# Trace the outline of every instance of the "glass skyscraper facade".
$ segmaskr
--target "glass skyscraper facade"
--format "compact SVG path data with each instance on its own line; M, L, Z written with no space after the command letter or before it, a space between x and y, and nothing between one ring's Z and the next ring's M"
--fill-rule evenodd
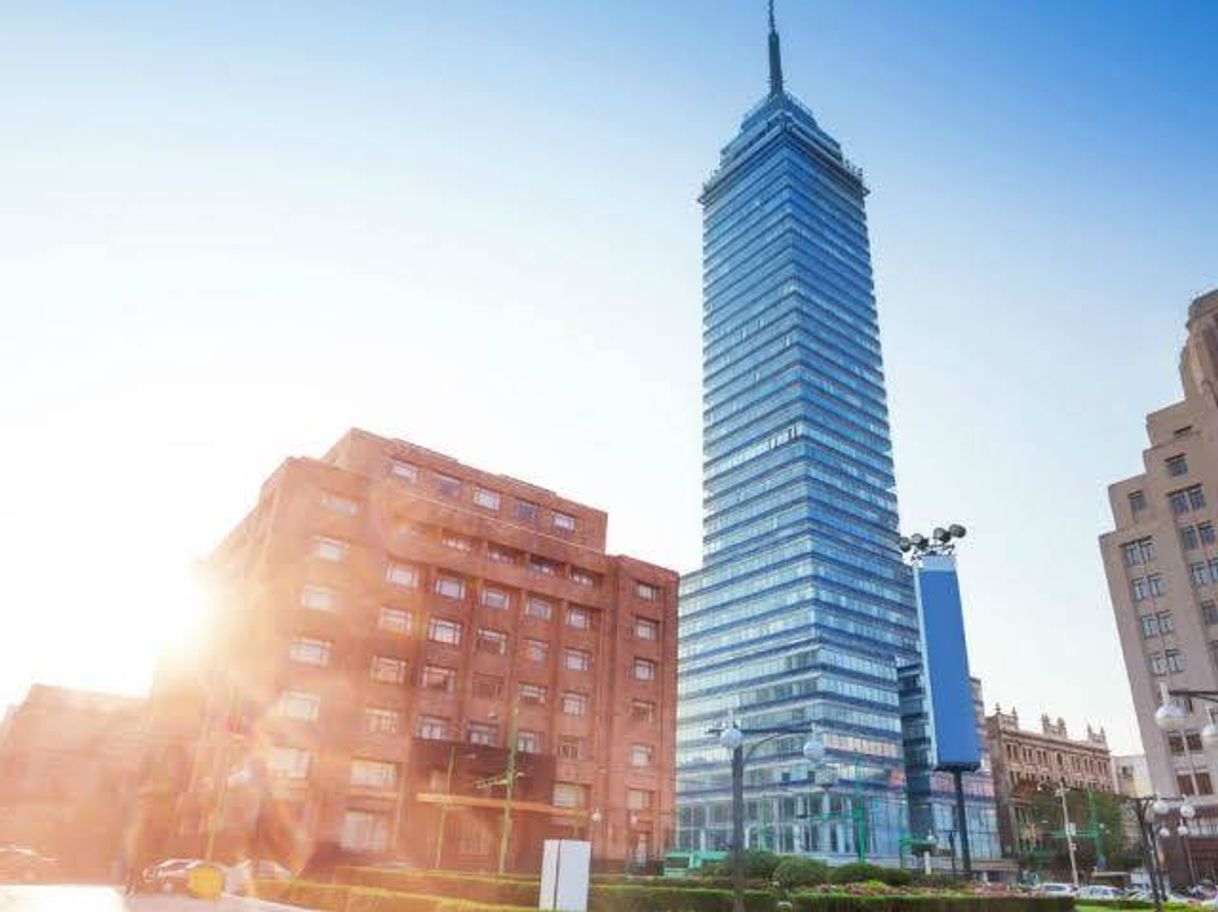
M743 728L812 723L821 732L837 782L827 790L812 783L800 736L781 737L757 747L746 766L746 838L748 845L837 859L897 860L908 824L898 668L918 663L919 636L911 574L897 551L897 506L861 173L807 108L784 90L776 33L770 25L770 92L745 118L701 194L704 216L703 406L704 410L704 558L702 568L681 581L677 843L683 849L728 849L731 836L730 772L725 751L706 730L733 716Z

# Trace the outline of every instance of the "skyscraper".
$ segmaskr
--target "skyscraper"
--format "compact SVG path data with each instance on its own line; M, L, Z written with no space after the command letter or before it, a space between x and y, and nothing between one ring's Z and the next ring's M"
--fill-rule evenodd
M704 566L681 582L678 744L679 845L691 849L723 849L730 843L730 783L722 749L705 731L732 714L744 727L812 723L820 730L839 781L828 793L810 787L799 735L760 745L746 768L747 844L827 856L896 858L905 822L904 768L897 668L918 662L918 625L910 575L896 550L897 506L861 173L806 107L784 90L779 39L770 10L768 95L746 115L700 196L704 212L704 539Z

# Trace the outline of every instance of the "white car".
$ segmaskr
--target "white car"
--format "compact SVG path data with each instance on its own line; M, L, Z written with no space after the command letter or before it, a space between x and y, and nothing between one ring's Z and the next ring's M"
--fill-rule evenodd
M1048 896L1074 896L1076 889L1073 884L1065 883L1041 883L1037 889L1037 893Z
M1089 885L1079 889L1076 895L1077 899L1106 900L1115 900L1123 898L1123 892L1113 886L1105 885Z

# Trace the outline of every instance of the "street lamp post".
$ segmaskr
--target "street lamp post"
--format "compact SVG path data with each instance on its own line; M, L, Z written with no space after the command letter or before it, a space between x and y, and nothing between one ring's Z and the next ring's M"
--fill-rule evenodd
M709 730L708 734L716 736L723 747L731 752L732 788L732 866L733 912L744 912L744 768L749 757L762 744L784 735L802 734L809 735L802 748L803 756L813 765L818 765L823 761L825 752L824 744L811 725L743 729L732 719L725 725ZM760 734L762 737L745 749L746 737Z

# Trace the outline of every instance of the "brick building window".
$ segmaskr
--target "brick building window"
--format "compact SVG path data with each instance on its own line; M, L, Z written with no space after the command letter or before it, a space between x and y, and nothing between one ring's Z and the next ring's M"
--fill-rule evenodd
M568 691L563 694L561 704L562 712L567 715L574 716L586 716L588 707L588 698L586 694Z
M401 684L405 682L407 673L407 662L402 659L378 655L372 658L370 674L372 680L383 683L396 684Z
M577 518L571 515L559 512L553 513L553 525L555 529L565 532L574 532L577 527Z
M418 735L421 739L430 740L448 740L449 720L442 717L423 715L419 720Z
M420 681L422 687L431 690L451 693L455 690L457 675L455 669L439 666L428 665L423 668Z
M656 703L637 699L632 701L631 710L631 717L633 721L637 722L650 724L656 722Z
M417 588L419 579L418 570L413 566L391 562L386 571L386 579L392 584L406 588Z
M591 613L588 609L577 606L572 606L567 609L566 616L566 622L567 626L575 629L586 630L591 629Z
M553 609L553 605L549 601L536 596L529 596L526 603L525 614L530 617L543 620L548 620L552 617Z
M391 789L395 787L397 778L397 768L395 763L383 761L357 758L352 761L350 777L351 786L379 789Z
M429 641L455 646L460 645L462 632L462 625L458 622L443 618L433 617L429 622L428 626L427 637Z
M508 638L506 634L500 631L484 628L477 630L475 645L477 651L490 654L501 655L506 654Z
M633 664L632 672L635 679L645 681L652 681L656 679L657 671L657 666L656 662L646 659L636 657Z
M305 585L301 592L300 603L302 607L313 610L331 611L335 609L337 600L335 591L329 587L317 585Z
M599 586L599 578L594 574L581 568L572 567L570 571L570 577L572 581L582 586L594 588Z
M542 749L542 738L541 733L535 731L521 730L517 736L517 750L524 753L537 754L541 753Z
M639 616L635 616L634 632L637 639L653 641L659 639L659 622L653 619Z
M390 632L400 634L409 634L411 626L411 614L407 611L389 606L381 606L378 617L378 628Z
M451 549L463 552L472 552L475 543L469 538L447 530L442 530L441 535L441 544Z
M525 501L517 501L515 505L515 517L519 520L532 523L537 520L539 513L539 508L536 504Z
M467 728L467 741L471 744L487 746L496 746L498 741L498 726L492 723L470 722Z
M486 699L499 699L503 696L504 682L502 677L483 675L475 675L473 681L473 692L475 697Z
M639 581L635 582L635 592L637 597L649 601L655 601L659 599L660 595L660 589L656 586Z
M631 766L638 767L649 767L653 765L654 759L654 747L647 744L635 744L631 746L630 760Z
M529 661L538 662L546 662L548 654L548 644L544 641L533 639L525 639L525 656Z
M558 807L569 808L581 808L586 806L587 800L586 786L574 783L555 782L553 788L553 804Z
M460 600L464 598L465 592L465 584L463 580L459 578L450 576L438 576L435 582L435 593L443 597Z
M349 549L349 544L342 540L324 536L316 536L313 541L313 555L317 558L333 562L341 562L346 559Z
M462 484L459 478L436 472L434 476L435 487L439 493L448 498L456 499L460 497Z
M519 698L522 704L537 705L544 705L547 700L548 691L546 686L532 683L523 682L519 684Z
M654 793L647 790L627 789L627 808L630 810L649 810L653 807L654 801Z
M417 467L410 463L400 460L395 459L390 461L390 475L399 480L412 484L417 482L418 478L418 472Z
M582 738L571 736L561 736L559 740L558 753L561 758L571 760L581 760L584 756L584 742Z
M289 656L291 660L304 664L309 664L319 666L325 666L329 664L332 645L330 641L298 636L291 641L289 647Z
M308 775L311 757L308 751L298 748L286 746L272 747L268 755L266 763L268 773L271 777L298 780L305 779Z
M498 492L488 489L480 487L475 487L473 497L473 501L475 505L489 510L496 511L500 510L501 500L501 496Z
M501 589L487 587L482 590L481 597L482 604L487 607L500 610L505 610L510 608L511 601L509 593Z
M587 650L571 648L564 649L564 665L567 670L584 672L590 670L591 666L591 654Z
M400 715L397 710L375 707L369 707L364 709L364 730L369 733L380 734L398 734L400 723Z
M358 513L358 504L353 500L341 495L329 492L322 492L320 500L323 507L328 510L342 515L353 516Z
M282 694L277 706L278 714L282 717L299 721L315 722L319 717L320 699L318 695L306 692L296 691L287 691Z
M383 852L388 848L390 824L388 814L366 811L350 810L345 812L340 835L340 844L343 849L355 852Z

